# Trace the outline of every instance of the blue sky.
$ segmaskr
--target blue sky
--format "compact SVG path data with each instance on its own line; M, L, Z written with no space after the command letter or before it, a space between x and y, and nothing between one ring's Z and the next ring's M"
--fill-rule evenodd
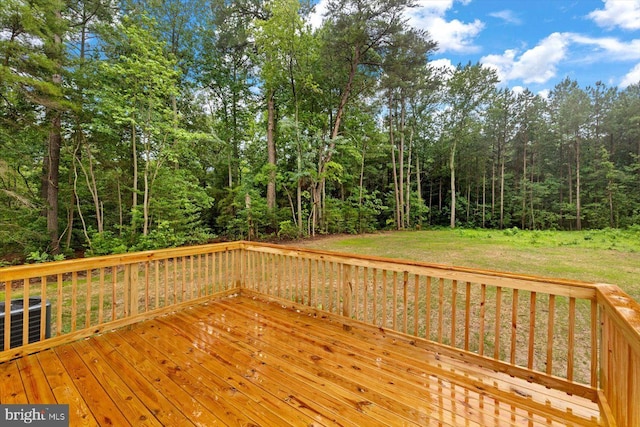
M545 94L567 76L576 80L584 87L600 81L612 86L624 87L640 81L640 0L417 0L418 7L412 9L407 15L410 25L427 30L440 48L430 59L437 65L444 66L479 62L496 70L502 84L517 90L528 88L535 93ZM317 12L322 13L325 0L321 0L317 7Z

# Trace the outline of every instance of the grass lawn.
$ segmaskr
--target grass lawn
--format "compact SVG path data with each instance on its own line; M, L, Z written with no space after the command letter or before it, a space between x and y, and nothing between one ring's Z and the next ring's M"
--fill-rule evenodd
M449 229L437 229L422 231L390 232L358 236L333 236L297 242L295 246L417 260L432 263L461 266L594 282L616 284L640 302L640 231L606 230L574 232L505 230Z

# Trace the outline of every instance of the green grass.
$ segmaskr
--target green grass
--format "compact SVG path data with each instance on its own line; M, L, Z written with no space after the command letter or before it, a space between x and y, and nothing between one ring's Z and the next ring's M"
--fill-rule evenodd
M640 302L640 230L605 230L574 232L505 230L450 229L438 229L423 231L391 232L358 236L335 236L299 242L298 246L321 249L424 261L425 262L503 271L618 285L635 299Z

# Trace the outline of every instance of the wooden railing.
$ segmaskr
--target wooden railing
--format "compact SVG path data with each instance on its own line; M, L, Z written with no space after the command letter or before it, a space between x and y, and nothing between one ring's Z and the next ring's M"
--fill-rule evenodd
M243 279L244 286L251 291L290 301L417 337L438 344L438 351L469 360L541 384L595 400L598 377L598 321L595 285L580 282L557 280L404 261L309 250L298 250L263 244L245 244L247 261Z
M192 304L206 298L237 292L239 285L241 253L241 243L231 243L153 251L5 268L0 269L0 302L5 301L4 318L5 329L0 337L4 351L0 351L0 362L55 345L95 334L106 330L136 322L150 316L177 309L181 306ZM10 333L11 317L11 301L23 301L22 327L13 329L20 330L22 346L12 348L11 342L17 338ZM29 343L29 328L34 328L32 319L37 315L40 319L39 336L37 342ZM28 301L35 297L44 302L35 314L28 312ZM45 339L47 317L50 321L51 338Z
M600 311L600 321L601 345L599 396L601 407L609 407L612 411L604 413L610 422L614 420L620 426L640 426L640 304L632 299L617 287L610 285L597 285L597 300Z
M52 338L10 349L10 332L6 326L2 336L5 351L0 352L0 362L42 349L124 325L212 298L237 293L266 297L316 312L340 316L346 327L362 322L405 334L424 347L598 402L607 421L623 426L640 426L640 307L617 287L496 272L245 242L237 242L0 269L0 289L6 301L36 296L50 302L52 313ZM7 303L5 310L5 326L9 324L10 311ZM22 324L26 330L29 322L26 314ZM28 342L27 331L23 329L23 341ZM45 306L40 309L44 319Z

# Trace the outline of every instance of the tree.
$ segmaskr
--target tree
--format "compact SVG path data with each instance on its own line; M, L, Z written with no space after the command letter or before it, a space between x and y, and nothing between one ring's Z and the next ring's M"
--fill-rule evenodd
M98 102L96 119L98 128L110 127L110 120L123 127L129 138L133 176L132 177L131 229L134 234L140 225L145 236L149 233L151 192L153 183L163 163L173 155L175 130L172 125L174 113L170 103L171 97L177 95L177 79L179 74L175 61L166 57L164 51L164 44L153 37L155 22L147 18L140 19L145 27L138 26L129 18L125 16L122 21L106 34L105 53L109 59L101 63L99 69L99 86L93 88L93 93L98 96ZM139 188L140 174L142 181L142 212L139 211ZM141 169L138 162L142 162Z
M405 180L405 142L409 133L409 153L411 153L411 144L415 130L414 126L407 132L407 124L411 99L417 102L418 94L425 96L420 90L426 88L419 83L427 84L429 80L421 77L430 74L427 65L427 55L435 49L436 43L430 40L427 33L415 30L395 33L382 50L383 59L382 64L383 73L382 86L388 92L389 128L389 138L391 143L392 165L396 206L396 225L399 230L409 226L409 219L410 181L408 182L406 195L403 188ZM398 152L399 166L395 160L396 145L394 137L397 132L399 137ZM410 180L410 173L411 161L407 165L406 177ZM399 107L400 113L396 114Z
M385 0L377 2L371 2L359 0L330 0L327 5L327 11L322 32L322 59L335 59L331 66L335 71L335 81L341 82L336 99L337 104L330 107L329 115L330 121L330 131L327 144L320 149L318 160L317 179L312 190L313 198L313 219L314 229L319 218L323 201L322 193L325 183L325 175L335 149L347 105L353 94L358 75L364 72L363 66L376 70L382 65L377 50L390 41L392 35L402 30L405 10L413 3L409 0Z
M566 78L554 88L551 94L551 100L558 137L560 141L560 149L563 155L565 144L570 141L573 149L573 163L569 160L567 164L569 196L569 205L573 204L573 164L575 166L575 203L576 229L580 231L582 227L581 196L581 150L582 140L586 138L585 134L590 112L590 102L587 95L578 85L576 81Z
M459 144L465 141L470 135L472 121L478 117L493 91L498 80L495 71L483 67L479 64L473 65L469 63L465 66L459 65L448 82L444 99L446 110L442 112L443 128L443 136L449 145L449 162L451 201L450 227L455 229L456 219L456 155Z

